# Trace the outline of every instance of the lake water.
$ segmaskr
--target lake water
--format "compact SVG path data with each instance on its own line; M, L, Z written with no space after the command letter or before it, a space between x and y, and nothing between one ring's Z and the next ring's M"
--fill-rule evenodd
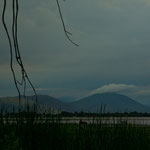
M78 124L80 122L84 122L88 124L94 123L94 124L98 123L107 124L115 124L126 123L131 124L142 125L146 125L150 126L150 117L93 117L95 118L91 117L63 117L60 122L63 123L76 123Z
M40 123L44 123L48 121L49 122L54 122L52 121L57 122L64 123L75 124L73 123L77 124L81 123L86 124L84 123L89 124L96 124L98 123L111 125L112 124L119 124L124 123L140 125L150 126L150 117L63 117L59 118L53 118L53 121L52 118L42 118L38 120L36 120L37 124L38 122ZM8 122L12 123L16 122L16 120L12 118L8 118L7 120L3 119L4 123L5 122L9 121ZM26 122L26 118L24 121Z

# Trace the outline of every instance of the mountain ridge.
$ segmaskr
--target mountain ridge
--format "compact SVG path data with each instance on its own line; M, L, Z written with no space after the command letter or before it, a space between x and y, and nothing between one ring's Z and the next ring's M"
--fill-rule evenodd
M150 112L150 107L144 105L130 98L130 97L115 93L103 93L101 94L94 94L81 99L80 100L68 103L66 103L56 98L46 95L38 95L38 103L43 106L47 106L52 108L58 110L73 112L78 112L82 111L89 112L98 112L101 108L106 106L105 112L135 112L133 111L139 112ZM16 98L18 97L3 97L5 98L0 98L0 105L3 104L9 105L12 106L17 106L18 99ZM27 96L28 101L32 103L33 103L33 96ZM25 104L25 100L23 100L24 102Z
M94 94L87 97L81 99L75 102L73 102L76 108L77 106L78 110L88 111L95 112L101 109L102 106L106 105L106 111L111 112L122 112L135 111L146 112L150 112L150 108L149 107L137 102L136 101L132 99L127 96L121 95L122 94L112 93L104 93L100 94Z

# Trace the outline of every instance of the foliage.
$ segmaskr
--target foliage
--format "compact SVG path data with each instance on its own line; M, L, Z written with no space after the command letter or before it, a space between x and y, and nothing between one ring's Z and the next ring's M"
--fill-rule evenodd
M39 114L33 111L24 112L26 111L21 111L17 113L0 113L0 149L3 150L34 150L32 149L41 150L90 150L131 150L150 150L150 128L145 126L141 126L128 124L125 121L120 124L102 124L102 122L99 118L96 123L92 123L88 124L79 122L80 123L74 123L70 124L61 122L62 117L51 115Z

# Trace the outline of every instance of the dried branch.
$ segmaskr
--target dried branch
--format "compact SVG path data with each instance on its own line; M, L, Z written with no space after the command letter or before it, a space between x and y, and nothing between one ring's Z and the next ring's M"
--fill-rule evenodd
M24 67L21 56L18 41L18 21L19 5L18 0L13 0L12 3L13 16L12 31L12 41L11 38L11 34L9 33L5 19L5 15L7 3L7 0L4 0L4 3L2 17L2 22L8 39L10 50L10 65L13 76L14 82L18 93L19 99L19 107L21 107L21 91L19 87L19 86L23 86L24 87L24 91L23 94L26 99L26 83L27 81L33 90L35 96L36 104L37 102L37 96L36 91L32 83L29 78L27 73ZM21 73L22 79L20 83L16 77L16 74L13 65L13 54L14 53L15 53L15 59L21 70ZM14 52L13 52L13 48L14 50Z
M35 88L28 76L28 75L24 67L21 56L19 47L18 38L18 18L19 8L19 4L18 0L12 0L13 19L12 26L12 34L10 34L5 20L5 15L7 7L7 0L4 0L3 10L2 15L2 22L8 39L10 51L10 67L13 75L13 79L18 93L19 99L19 106L21 106L21 91L19 87L19 86L23 86L24 89L23 94L26 99L26 86L27 82L28 82L32 89L34 93L36 102L37 104L37 96ZM79 45L75 43L75 42L71 40L70 35L72 35L71 33L66 30L66 28L63 17L61 10L60 3L59 5L59 0L56 0L60 17L63 27L64 32L67 38L70 42L76 46L80 46ZM17 79L15 70L13 64L13 59L14 61L13 54L15 54L15 59L21 70L21 75L22 77L21 82ZM12 35L12 39L11 41L11 37ZM14 48L14 52L13 50Z
M61 9L59 2L59 0L56 0L57 4L60 17L63 27L64 32L67 38L70 42L76 46L80 46L73 41L72 42L71 38L68 36L71 35L73 34L69 32L66 30L66 28L63 17Z

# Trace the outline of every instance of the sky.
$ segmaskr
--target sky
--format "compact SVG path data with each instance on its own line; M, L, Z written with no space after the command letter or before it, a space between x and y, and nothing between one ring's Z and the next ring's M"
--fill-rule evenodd
M47 94L55 97L70 96L76 99L95 93L112 92L122 93L135 99L148 103L150 98L150 0L77 0L65 0L67 1L60 0L63 15L67 30L72 33L71 39L79 45L79 47L72 45L65 36L55 0L21 0L19 3L19 8L18 34L20 50L26 70L37 91L38 94ZM10 58L8 41L0 19L0 96L17 95L9 65ZM8 1L6 18L8 24L12 24L12 18L11 1ZM0 14L2 14L3 1L0 0ZM32 95L32 89L28 86L27 93Z

